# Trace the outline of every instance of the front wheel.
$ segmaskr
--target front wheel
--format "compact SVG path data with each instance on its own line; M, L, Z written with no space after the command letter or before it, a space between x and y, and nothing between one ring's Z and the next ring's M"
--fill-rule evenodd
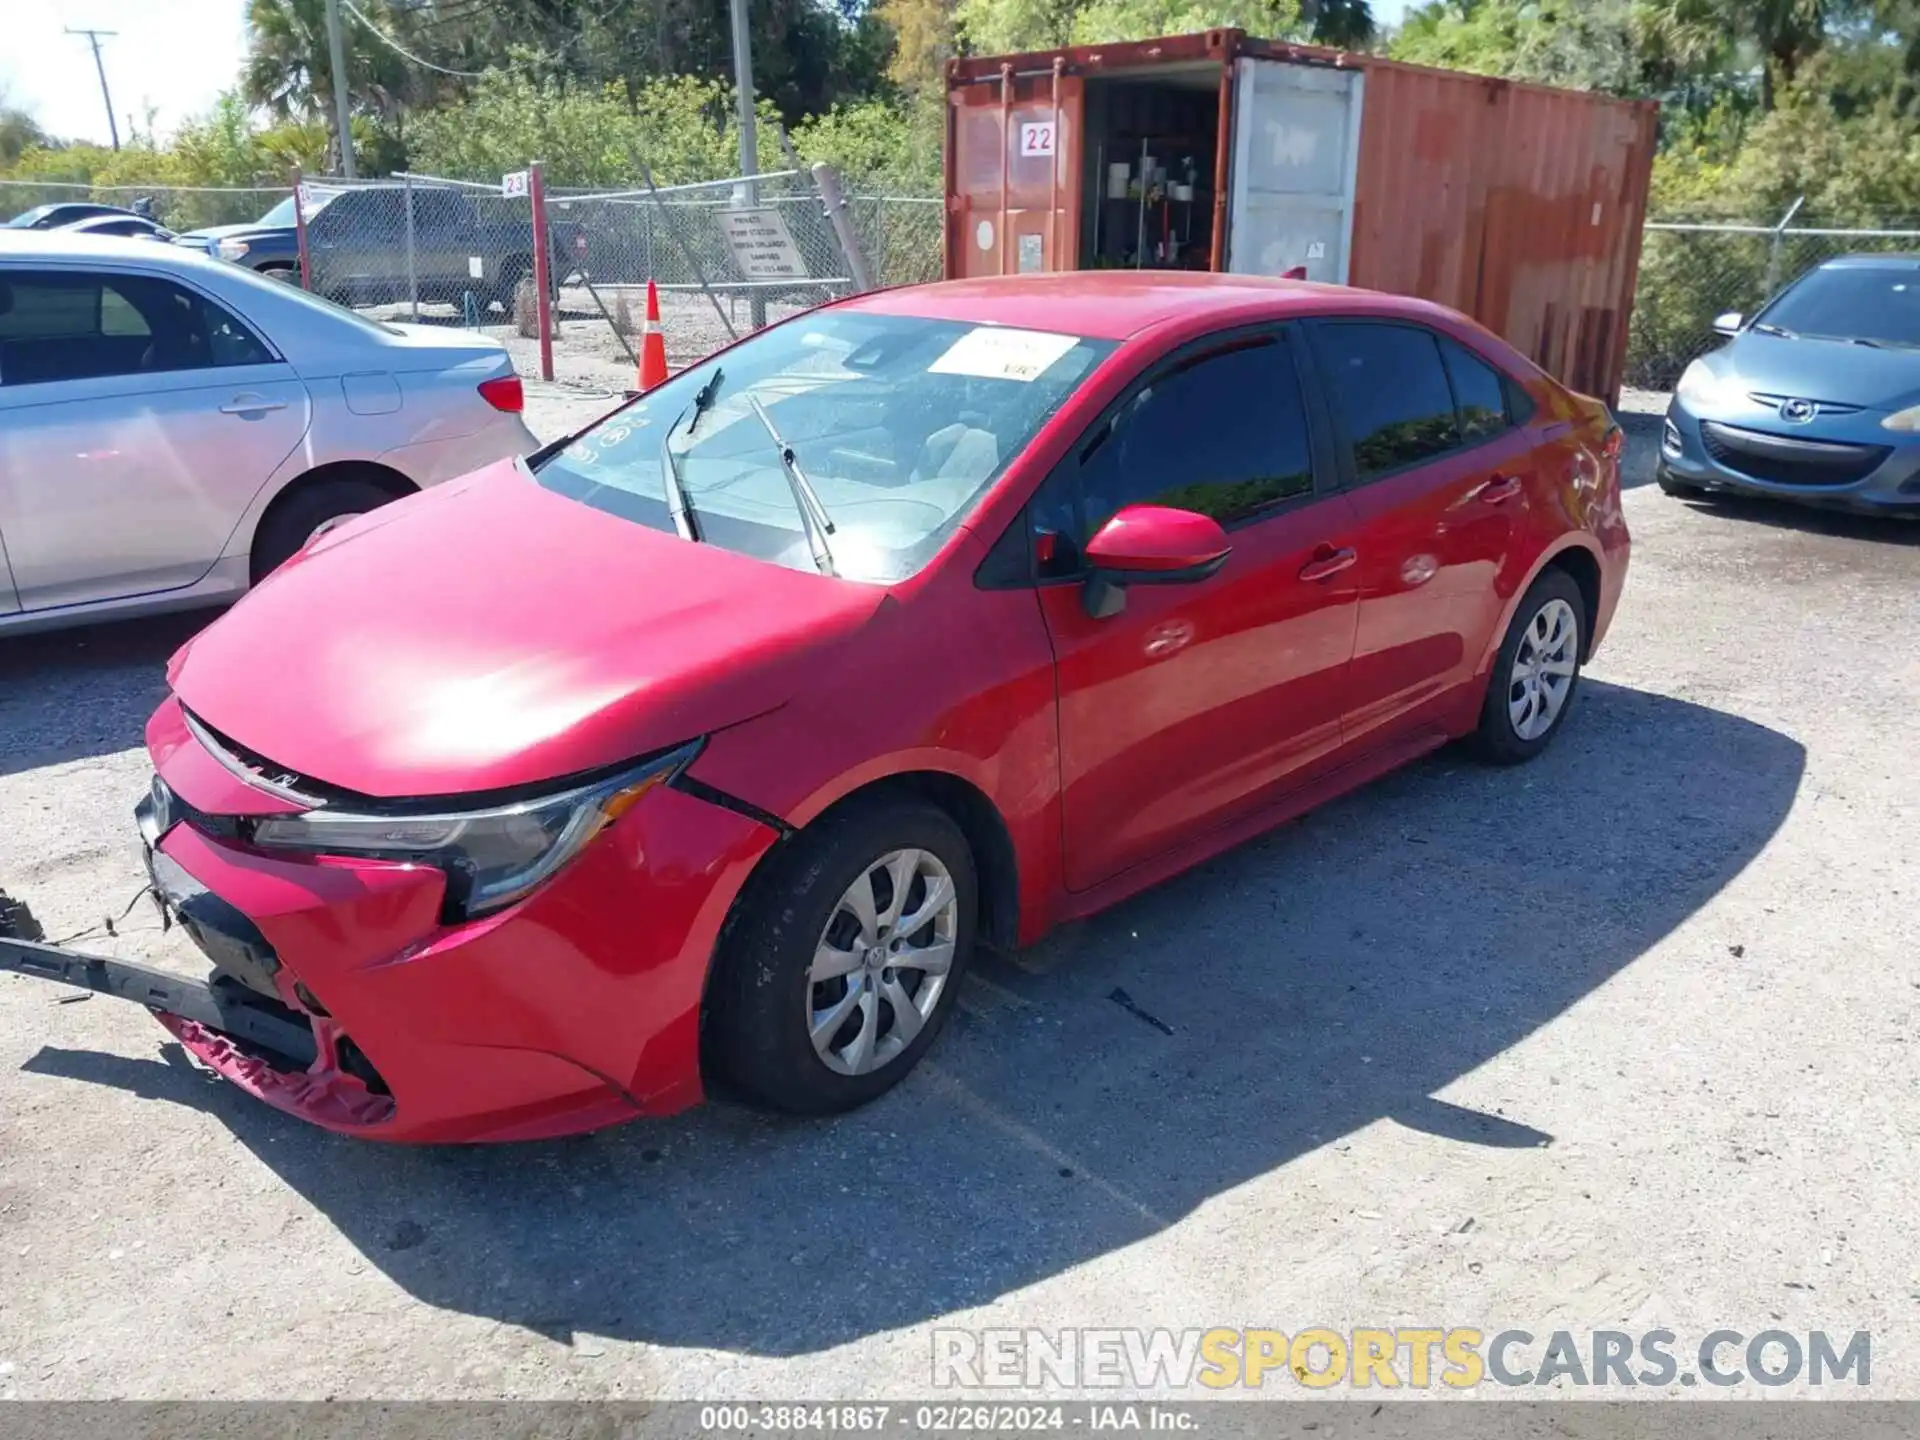
M977 898L974 858L962 832L944 812L919 801L891 798L832 815L794 838L742 901L742 910L721 941L709 1000L709 1055L724 1077L761 1105L800 1114L830 1114L854 1108L885 1092L912 1070L947 1020L973 945Z
M1577 690L1585 641L1585 600L1570 574L1556 567L1544 571L1521 600L1495 660L1473 744L1483 758L1498 764L1516 764L1530 759L1546 748L1565 720Z

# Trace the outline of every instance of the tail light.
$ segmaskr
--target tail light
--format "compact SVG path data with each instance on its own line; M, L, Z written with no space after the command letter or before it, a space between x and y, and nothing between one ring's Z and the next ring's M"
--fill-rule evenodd
M496 410L507 413L521 413L524 408L524 393L521 379L515 374L486 380L479 384L478 391L482 398Z

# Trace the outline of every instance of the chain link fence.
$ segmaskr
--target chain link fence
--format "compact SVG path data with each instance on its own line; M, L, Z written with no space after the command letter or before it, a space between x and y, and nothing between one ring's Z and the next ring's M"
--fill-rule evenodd
M617 188L549 188L544 194L549 264L546 339L563 365L609 383L631 371L649 278L659 286L670 361L678 369L747 331L856 288L856 274L885 287L940 279L945 209L937 197L852 191L844 197L845 232L864 264L850 262L813 173L800 169L655 188L637 162L631 183ZM247 241L247 251L226 257L290 280L304 273L314 291L383 319L486 326L510 341L541 339L543 319L534 282L534 201L531 184L505 195L501 176L482 179L405 174L375 181L306 178L297 207L292 187L100 186L0 179L0 221L45 204L76 201L133 208L141 200L156 221L178 232L246 223L290 238ZM1750 314L1804 270L1839 253L1920 249L1920 221L1872 226L1821 224L1795 207L1785 215L1737 223L1661 220L1646 226L1628 348L1626 384L1667 389L1691 361L1720 343L1711 321L1729 310Z
M878 286L893 286L931 282L943 279L944 202L936 197L852 194L847 199L848 218Z
M1771 224L1652 222L1646 227L1631 324L1625 380L1628 385L1652 389L1669 389L1692 360L1725 342L1712 329L1713 318L1727 312L1755 313L1769 297L1808 269L1835 256L1849 253L1920 250L1920 228L1869 228L1810 224L1797 205Z
M291 186L216 187L123 186L0 179L0 223L46 204L85 203L144 210L159 224L180 233L216 226L256 222L291 199Z
M503 195L501 185L405 174L375 181L302 180L291 257L281 244L272 257L252 253L236 257L258 269L282 270L290 258L306 288L335 302L386 319L487 324L521 320L534 272L533 211L529 194ZM556 236L552 254L556 276L571 236Z

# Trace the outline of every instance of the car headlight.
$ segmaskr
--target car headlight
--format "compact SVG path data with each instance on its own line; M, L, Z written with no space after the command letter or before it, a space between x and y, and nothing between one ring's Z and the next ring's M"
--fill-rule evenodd
M217 242L217 252L221 258L231 261L237 261L249 252L250 246L246 241L229 238L223 238Z
M431 864L447 873L450 911L469 919L521 899L574 858L600 830L626 812L652 788L675 778L699 753L697 741L606 778L549 795L501 805L465 810L357 812L324 808L256 821L251 832L255 845L314 854L354 855Z
M1704 360L1696 360L1687 367L1675 388L1676 397L1685 402L1698 405L1710 405L1726 403L1741 398L1743 393L1738 382L1711 369Z
M1912 406L1888 415L1882 419L1881 424L1883 428L1896 432L1909 433L1920 431L1920 406Z

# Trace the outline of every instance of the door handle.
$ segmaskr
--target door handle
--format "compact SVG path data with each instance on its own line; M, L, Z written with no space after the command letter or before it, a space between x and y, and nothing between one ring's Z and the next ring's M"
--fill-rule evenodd
M246 415L281 410L287 408L287 402L242 394L220 407L220 413L231 415Z
M1357 552L1349 547L1336 549L1324 544L1314 550L1313 558L1299 570L1299 578L1304 581L1313 582L1328 579L1354 565L1357 560Z
M1475 498L1490 504L1501 504L1518 496L1521 491L1521 484L1517 477L1495 475L1477 490Z

